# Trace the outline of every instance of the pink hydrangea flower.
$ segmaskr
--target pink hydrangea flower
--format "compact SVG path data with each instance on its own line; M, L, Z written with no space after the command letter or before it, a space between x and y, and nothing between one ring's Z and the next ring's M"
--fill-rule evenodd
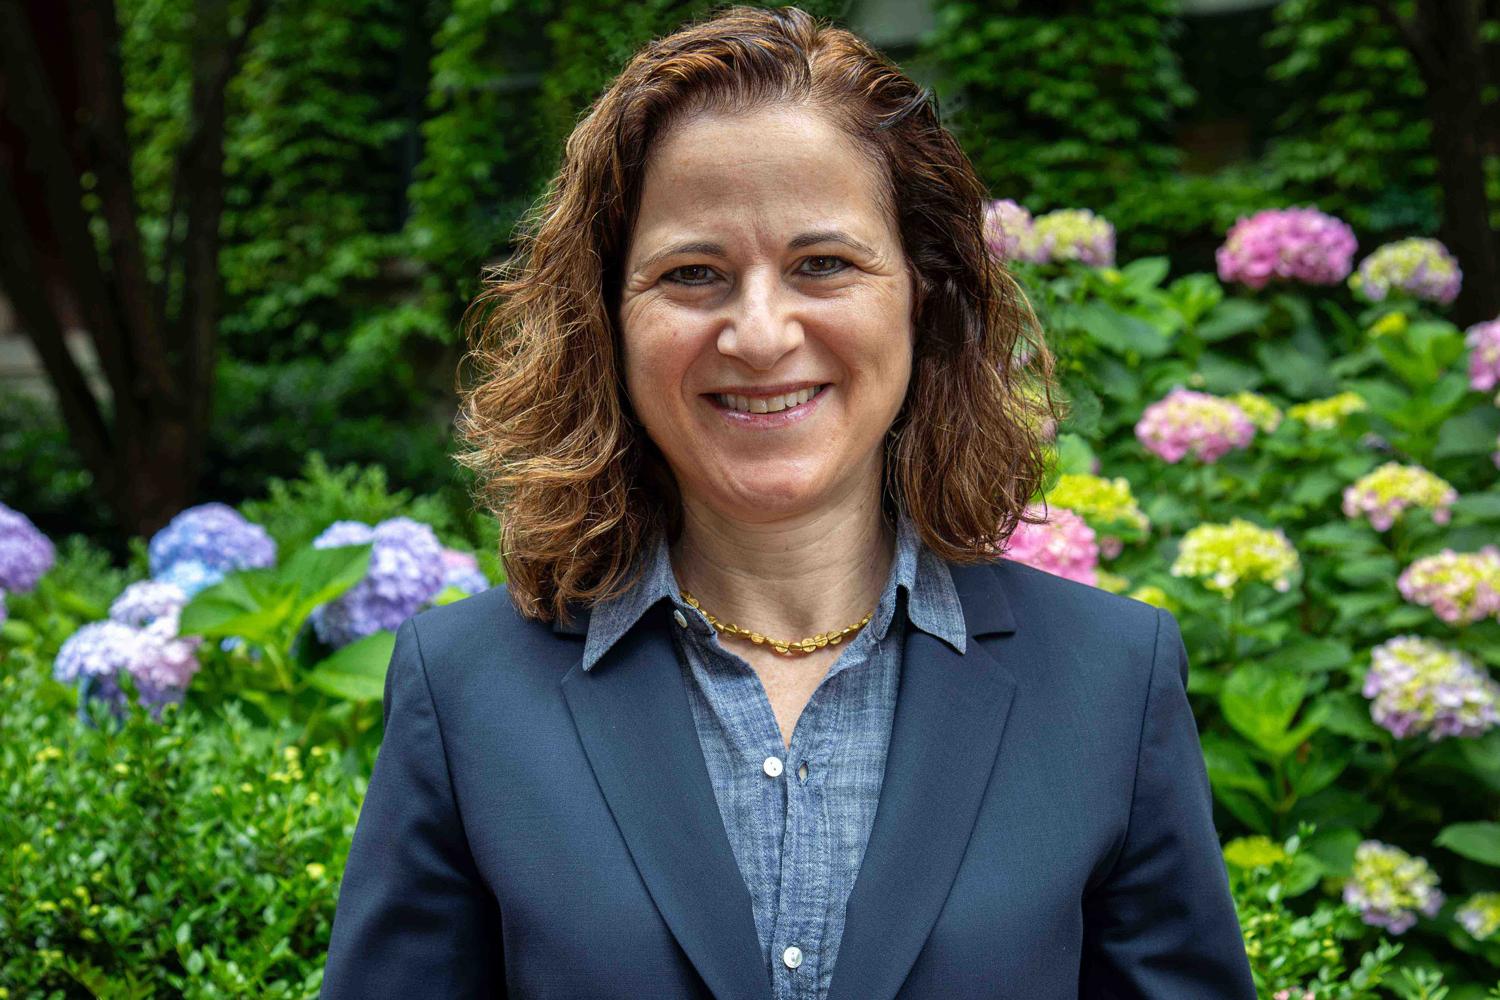
M1213 462L1232 449L1248 447L1256 432L1256 426L1238 406L1225 399L1177 386L1165 397L1147 407L1135 428L1136 437L1147 449L1170 463L1176 463L1189 454L1206 463Z
M1020 521L1000 552L1004 557L1078 582L1096 586L1099 551L1094 532L1082 517L1068 509L1049 505L1046 511L1048 521L1038 524ZM1030 516L1043 515L1043 509L1033 504L1026 510Z
M1275 278L1313 285L1329 285L1343 281L1350 273L1357 242L1352 229L1339 219L1308 207L1265 210L1237 221L1216 253L1219 277L1226 282L1238 282L1258 290Z

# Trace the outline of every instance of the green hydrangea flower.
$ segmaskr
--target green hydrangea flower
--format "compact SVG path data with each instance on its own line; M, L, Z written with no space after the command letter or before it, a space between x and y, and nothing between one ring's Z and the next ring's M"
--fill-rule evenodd
M1242 391L1226 397L1241 409L1260 431L1270 433L1278 427L1283 417L1282 411L1265 396L1249 391Z
M1197 526L1185 533L1170 571L1173 576L1196 578L1203 586L1228 598L1233 597L1240 585L1249 581L1265 582L1281 593L1289 591L1300 566L1298 555L1283 532L1266 528L1236 517L1227 524L1205 524Z
M1341 425L1347 417L1354 413L1368 410L1368 405L1364 399L1355 392L1347 391L1331 397L1310 401L1292 406L1286 412L1287 417L1304 422L1309 426L1321 430L1331 430Z

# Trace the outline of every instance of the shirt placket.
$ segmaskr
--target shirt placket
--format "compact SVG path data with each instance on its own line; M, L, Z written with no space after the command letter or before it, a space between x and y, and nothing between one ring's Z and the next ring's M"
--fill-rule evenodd
M817 997L818 974L824 957L825 906L831 892L828 880L831 846L824 771L828 736L825 723L828 709L824 688L831 681L827 677L812 696L796 724L790 748L784 745L767 698L765 706L769 722L769 745L785 753L783 774L784 827L781 833L780 891L776 916L772 926L772 979L778 1000L812 1000Z

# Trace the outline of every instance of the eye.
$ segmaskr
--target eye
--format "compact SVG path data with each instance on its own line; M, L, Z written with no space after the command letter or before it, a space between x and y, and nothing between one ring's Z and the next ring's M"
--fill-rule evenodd
M830 268L815 268L809 272L815 275L829 275L836 274L851 266L849 262L841 257L824 255L805 258L809 262L821 261L826 262L834 262L841 266Z
M676 284L691 286L701 286L710 282L702 280L686 280L672 276L683 272L712 271L707 265L696 264L694 265L683 265L665 272L662 276L662 280Z

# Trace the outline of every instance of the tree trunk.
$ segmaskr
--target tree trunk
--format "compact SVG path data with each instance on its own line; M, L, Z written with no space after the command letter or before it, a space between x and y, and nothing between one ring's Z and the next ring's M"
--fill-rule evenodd
M0 0L0 185L0 285L12 302L54 388L73 445L94 477L96 490L124 532L148 536L194 500L205 455L217 350L217 326L222 294L218 264L219 228L224 202L223 154L225 91L249 35L266 13L267 0L253 0L242 33L229 37L227 0L200 0L195 17L191 120L177 167L169 232L174 232L180 191L187 221L181 245L168 238L159 285L151 283L139 229L120 64L119 29L112 0L76 0L23 7L18 0ZM81 314L101 363L111 398L96 399L63 341L67 315ZM107 245L99 251L83 203L83 177L90 174ZM166 315L166 283L182 274L183 304L176 316Z
M1415 16L1409 21L1398 16L1390 0L1384 0L1380 8L1401 34L1412 53L1423 79L1443 207L1440 237L1457 258L1464 272L1461 293L1454 307L1454 318L1461 326L1500 317L1500 249L1490 222L1490 206L1485 186L1484 141L1489 131L1483 97L1488 72L1480 34L1484 8L1480 0L1417 0Z

